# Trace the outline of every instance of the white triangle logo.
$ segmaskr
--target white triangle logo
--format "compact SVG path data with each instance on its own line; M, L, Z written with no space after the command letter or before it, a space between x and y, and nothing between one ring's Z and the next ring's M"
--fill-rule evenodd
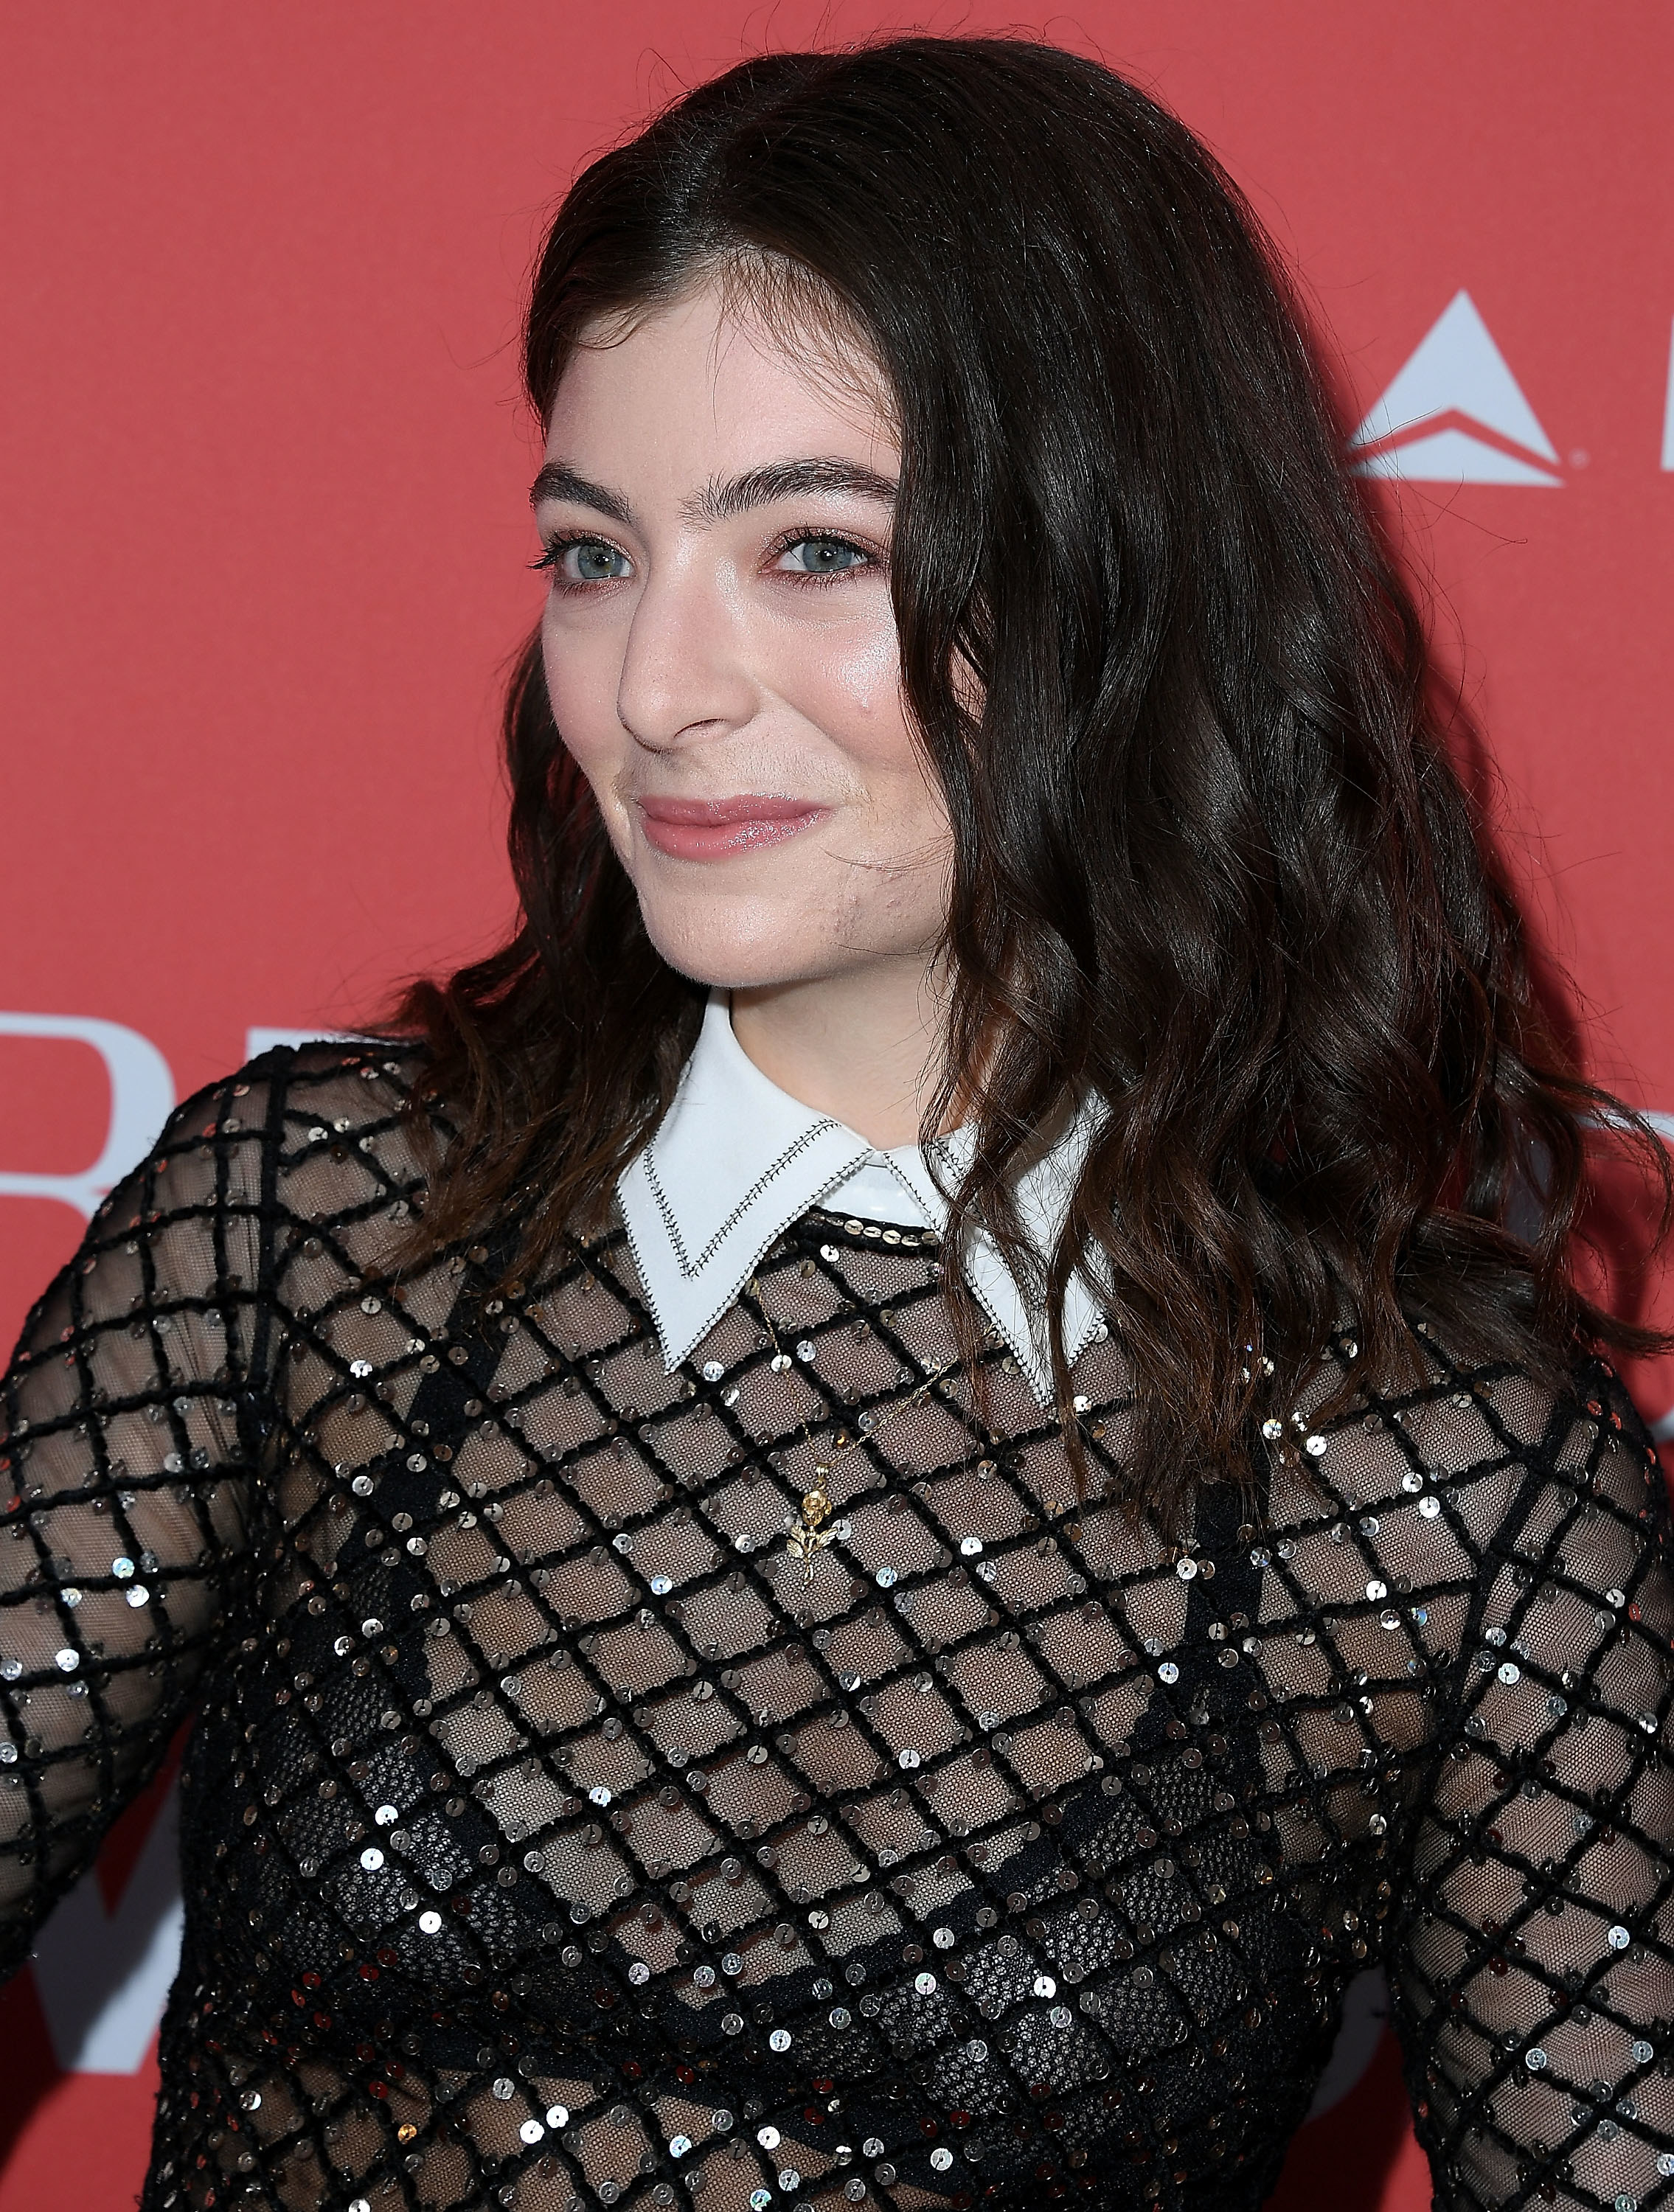
M1349 445L1365 455L1355 465L1361 474L1418 481L1550 486L1561 485L1561 477L1538 462L1558 463L1557 453L1519 386L1467 291L1459 291L1358 428Z

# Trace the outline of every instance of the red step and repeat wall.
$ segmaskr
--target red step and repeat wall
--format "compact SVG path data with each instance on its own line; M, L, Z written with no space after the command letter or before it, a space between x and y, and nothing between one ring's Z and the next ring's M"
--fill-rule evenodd
M181 1096L278 1035L354 1027L403 975L484 950L508 915L494 718L501 670L537 608L526 489L534 447L515 393L519 293L545 211L581 161L674 91L754 49L859 38L880 27L1030 28L1099 54L1160 94L1221 154L1281 243L1343 365L1354 458L1391 501L1444 651L1499 764L1502 829L1543 946L1570 975L1598 1069L1674 1133L1674 1024L1663 874L1674 781L1667 750L1674 669L1674 17L1656 0L1586 11L1552 0L1345 9L1338 0L1115 0L909 14L844 1L630 0L608 9L530 0L379 0L232 9L197 0L24 9L0 12L0 633L6 758L0 929L0 1322L8 1340L95 1203ZM138 2188L155 2084L155 2033L178 1934L167 1778L129 1812L0 2002L0 2212L119 2212ZM1428 2203L1374 1978L1367 1980L1280 2191L1284 2206L1406 2212ZM1646 1414L1674 1434L1674 1370L1636 1377Z

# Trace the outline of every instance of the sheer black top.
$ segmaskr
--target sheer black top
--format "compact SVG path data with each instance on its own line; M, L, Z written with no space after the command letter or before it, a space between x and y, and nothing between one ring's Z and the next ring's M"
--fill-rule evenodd
M1671 1573L1665 1492L1641 1425L1602 1364L1555 1395L1515 1370L1462 1367L1427 1336L1422 1385L1316 1425L1308 1401L1270 1409L1257 1495L1208 1485L1184 1546L1074 1492L1056 1424L996 1342L986 1422L957 1370L899 1408L952 1353L934 1237L813 1212L789 1229L689 1362L667 1374L619 1230L524 1285L491 1239L396 1280L391 1255L423 1183L404 1097L417 1063L387 1047L276 1052L184 1106L32 1316L0 1407L0 1967L21 1963L35 1928L194 1713L182 1769L185 1956L167 2014L147 2209L627 2208L1093 2206L1246 2212L1269 2191L1330 2045L1343 1985L1367 1963L1387 1967L1418 2130L1443 2207L1674 2205L1674 1917L1671 1917ZM1094 1464L1121 1456L1130 1378L1111 1336L1077 1361L1074 1402ZM805 1564L786 1545L821 1465L838 1534Z

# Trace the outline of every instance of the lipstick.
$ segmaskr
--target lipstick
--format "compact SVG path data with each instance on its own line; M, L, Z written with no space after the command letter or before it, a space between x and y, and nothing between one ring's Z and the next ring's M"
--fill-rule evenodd
M681 799L646 794L636 799L648 843L669 857L694 860L721 860L786 842L830 812L827 807L805 800L764 794L746 793L716 800Z

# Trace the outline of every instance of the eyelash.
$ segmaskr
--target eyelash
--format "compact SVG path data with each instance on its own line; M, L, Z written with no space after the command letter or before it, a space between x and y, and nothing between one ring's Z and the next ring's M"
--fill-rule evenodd
M856 574L880 565L877 555L839 532L799 527L784 532L770 550L770 560L777 561L792 547L803 543L838 545L861 556L860 562L849 568L821 574L812 572L786 572L798 585L824 587L849 580ZM533 571L551 570L553 589L571 595L596 592L625 578L610 578L571 582L559 573L563 556L574 547L602 546L619 554L623 550L595 533L569 533L550 540L541 557L529 564Z

